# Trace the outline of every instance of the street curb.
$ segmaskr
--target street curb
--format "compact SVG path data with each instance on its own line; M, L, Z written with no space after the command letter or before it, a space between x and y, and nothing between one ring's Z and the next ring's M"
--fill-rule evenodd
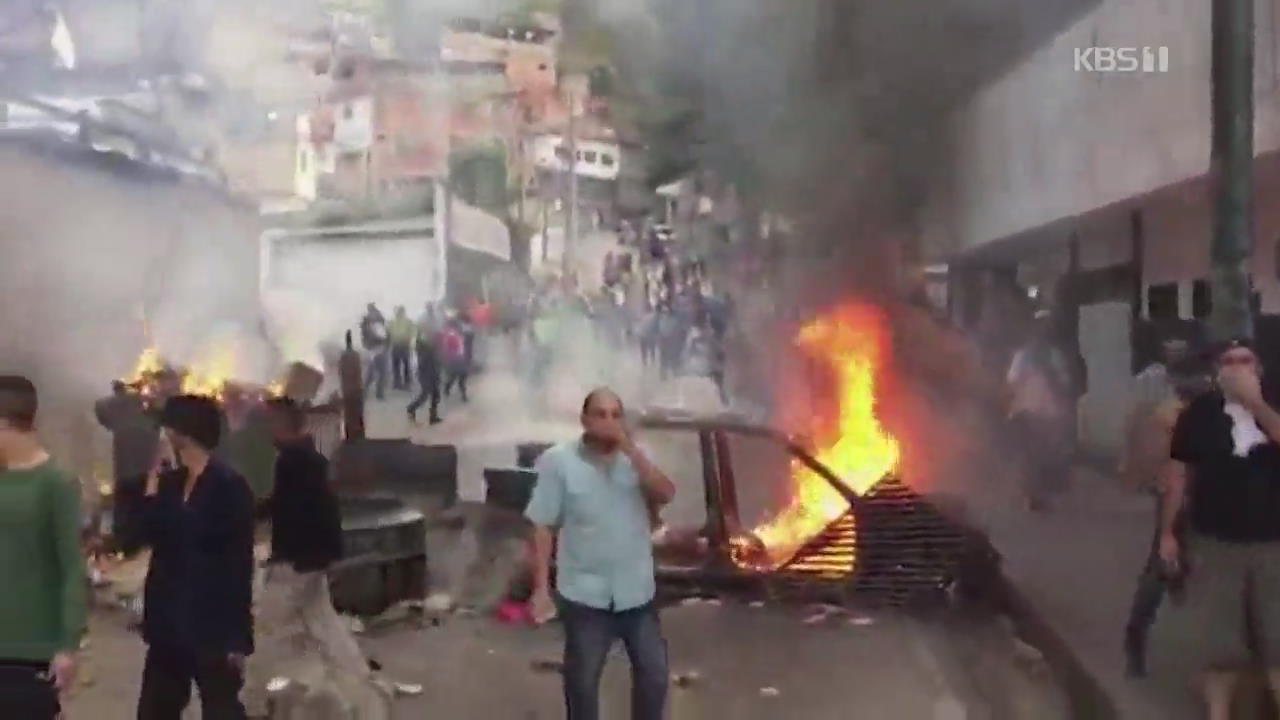
M1015 635L1041 652L1050 668L1065 690L1071 706L1071 716L1080 720L1120 720L1115 702L1072 650L1069 645L1035 609L1033 605L1003 573L996 573L990 589L998 605L1013 622Z

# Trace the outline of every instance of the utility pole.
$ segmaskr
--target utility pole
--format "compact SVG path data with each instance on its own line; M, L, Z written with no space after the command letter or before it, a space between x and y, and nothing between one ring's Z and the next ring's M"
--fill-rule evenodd
M578 207L577 150L576 135L576 106L572 91L567 91L569 112L567 133L568 137L568 198L562 258L563 262L563 273L566 280L571 278L576 267Z
M1254 0L1212 0L1212 143L1210 173L1214 200L1214 220L1211 250L1213 296L1209 331L1217 338L1252 334L1251 289L1248 266L1252 247L1253 213L1254 51Z

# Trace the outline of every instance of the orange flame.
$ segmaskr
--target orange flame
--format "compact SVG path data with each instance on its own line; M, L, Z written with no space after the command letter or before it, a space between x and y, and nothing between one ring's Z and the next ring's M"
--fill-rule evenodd
M127 383L140 389L145 396L153 393L156 379L167 373L175 373L180 382L178 389L182 394L203 396L221 400L225 398L229 386L235 384L232 375L236 366L235 348L224 347L217 350L212 355L181 369L174 369L165 362L156 347L149 347L142 352ZM269 397L282 395L284 390L283 382L276 381L261 390L261 395Z
M810 433L815 442L814 457L829 469L853 492L863 495L895 469L901 456L898 441L883 428L876 414L876 383L889 349L889 335L885 316L874 306L853 302L841 305L802 327L795 342L804 355L829 369L835 389L835 408L824 417L816 413ZM781 512L752 531L763 547L764 556L750 563L776 570L848 510L848 501L821 476L798 461L792 463L792 499Z

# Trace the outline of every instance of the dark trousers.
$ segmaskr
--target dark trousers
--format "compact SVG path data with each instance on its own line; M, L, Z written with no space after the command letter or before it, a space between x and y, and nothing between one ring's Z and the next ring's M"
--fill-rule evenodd
M238 696L244 681L241 672L224 656L197 658L185 652L149 646L146 657L137 715L138 720L179 720L190 699L192 682L199 688L202 716L205 720L246 720L246 711Z
M49 662L40 663L12 660L0 660L0 717L27 720L53 720L58 717L61 710L58 695L48 674Z
M468 379L468 369L464 367L460 368L454 368L447 371L444 387L444 393L445 397L449 396L456 384L460 391L461 398L464 402L468 401L467 383Z
M112 498L112 528L111 537L113 549L128 556L136 554L144 546L143 531L141 525L141 513L145 489L146 476L120 477L115 482Z
M430 400L430 419L434 421L439 419L440 389L439 375L433 373L426 376L419 375L420 392L407 407L407 411L411 417L416 416L416 412Z
M1152 627L1167 593L1181 591L1181 578L1171 579L1159 554L1159 544L1164 506L1164 496L1153 490L1154 495L1155 524L1152 542L1147 559L1139 575L1125 631L1125 649L1130 671L1139 675L1145 673L1148 639ZM1186 564L1185 539L1185 515L1175 524L1175 532L1179 540L1179 547L1183 557L1179 560L1185 569Z
M393 387L398 390L409 389L412 381L410 369L410 346L393 346L391 352L391 359L393 383Z
M580 605L561 598L560 605L565 637L564 670L564 690L568 720L599 720L599 689L602 675L609 652L616 639L623 642L632 667L631 720L663 720L668 683L668 659L666 642L662 635L657 611L653 604L621 612L611 612Z
M389 353L386 348L374 351L370 358L365 377L365 387L366 393L371 386L375 388L375 398L381 400L385 398L385 389L388 371Z
M658 352L658 344L655 340L641 336L640 347L642 364L646 366L651 365L657 362Z

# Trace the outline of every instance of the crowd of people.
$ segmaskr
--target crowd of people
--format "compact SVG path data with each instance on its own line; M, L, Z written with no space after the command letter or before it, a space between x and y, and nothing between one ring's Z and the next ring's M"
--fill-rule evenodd
M475 354L477 334L488 326L488 309L483 303L473 303L464 311L450 308L442 311L430 302L418 318L410 318L405 307L397 306L390 321L374 303L369 303L359 326L360 341L366 355L364 383L366 393L371 391L378 401L386 400L388 378L394 391L411 392L416 378L417 394L405 408L411 422L418 422L417 413L426 404L429 408L428 423L441 423L440 400L449 398L456 388L462 403L468 402L468 381L476 366Z
M727 353L726 342L731 326L731 300L716 291L701 260L680 261L668 254L656 257L628 251L609 252L604 259L598 292L590 293L579 292L574 281L544 284L529 301L526 328L529 376L536 387L543 383L558 345L578 331L589 331L597 344L619 358L634 353L643 368L652 371L658 380L667 381L685 377L705 378L714 383L723 406L732 403L726 384Z

